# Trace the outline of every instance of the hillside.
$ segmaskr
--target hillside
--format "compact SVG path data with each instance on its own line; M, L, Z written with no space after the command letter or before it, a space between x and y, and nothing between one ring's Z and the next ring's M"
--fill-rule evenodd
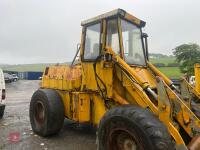
M39 72L44 70L46 66L51 65L49 64L25 64L23 65L0 65L0 66L3 70L10 71L22 72L35 71L39 71Z
M180 71L179 67L176 66L172 67L170 65L176 64L175 58L176 59L174 56L169 56L161 54L150 54L150 62L154 64L164 64L164 67L158 67L158 69L170 78L177 79L181 77L182 75Z
M0 63L0 68L2 68L2 69L7 71L22 72L34 71L37 72L43 72L46 66L54 65L56 64L50 63L43 63L45 64L40 63L38 64L28 64L12 65L1 65ZM62 63L65 64L69 64L67 63Z

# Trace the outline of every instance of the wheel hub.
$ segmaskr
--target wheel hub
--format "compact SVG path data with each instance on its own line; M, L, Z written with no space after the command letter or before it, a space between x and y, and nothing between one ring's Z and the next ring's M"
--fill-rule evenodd
M123 150L136 150L137 146L135 142L131 136L127 133L125 132L121 132L117 137L117 143L118 147L122 149Z
M122 130L116 130L112 132L110 136L110 143L109 145L111 146L110 149L115 150L139 150L142 148L139 148L140 146L139 147L138 142L139 141L135 140L134 136L130 133L126 131Z
M137 148L136 144L133 140L129 139L127 139L124 141L123 148L125 150L138 150L135 148Z
M37 122L41 124L44 122L45 118L45 109L43 103L39 101L37 101L37 103L35 105L35 112L34 116Z

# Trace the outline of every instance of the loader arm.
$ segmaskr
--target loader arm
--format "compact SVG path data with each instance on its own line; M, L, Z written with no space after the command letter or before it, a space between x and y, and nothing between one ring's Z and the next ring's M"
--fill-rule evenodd
M109 48L107 48L107 53L113 54L113 59L115 66L116 64L115 70L122 70L118 71L117 76L121 83L122 82L123 86L126 90L132 97L132 101L128 100L129 103L132 104L136 103L140 106L144 108L149 108L154 114L158 116L161 121L167 126L169 131L176 142L179 148L183 147L186 149L185 143L180 133L179 132L180 128L183 128L187 134L192 138L197 137L200 131L200 121L187 105L183 99L181 99L181 95L177 94L174 90L171 85L173 85L172 81L167 78L164 74L157 73L155 77L157 82L156 90L151 89L148 82L143 82L142 78L122 59L117 55ZM150 69L155 71L155 67L153 68L151 64L151 68ZM191 92L197 92L191 88ZM154 103L153 100L157 100L157 103Z

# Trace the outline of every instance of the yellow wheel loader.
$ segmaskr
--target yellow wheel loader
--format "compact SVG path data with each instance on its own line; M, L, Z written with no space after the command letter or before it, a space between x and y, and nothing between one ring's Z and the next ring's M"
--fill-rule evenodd
M192 86L183 78L181 81L180 88L176 87L171 80L158 70L154 65L149 62L148 53L148 44L147 39L148 35L142 32L145 22L137 18L121 9L118 9L82 22L82 33L81 42L71 65L58 65L46 67L42 79L41 87L33 94L30 105L30 120L33 131L39 135L44 137L58 133L63 125L64 118L70 119L79 123L87 123L97 127L98 150L192 150L200 150L200 139L199 135L200 131L200 111L199 107L200 99L200 94L198 90Z

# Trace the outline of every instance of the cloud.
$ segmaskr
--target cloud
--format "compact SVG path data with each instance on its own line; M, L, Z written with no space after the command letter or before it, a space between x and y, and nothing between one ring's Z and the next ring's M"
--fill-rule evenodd
M81 27L80 24L81 21L111 10L117 8L121 8L146 21L148 26L143 30L149 34L149 48L151 52L157 52L169 54L171 53L171 49L182 43L195 42L199 44L200 39L198 34L200 30L199 28L200 24L199 18L200 12L198 8L200 2L196 0L188 1L190 0L182 1L181 0L175 1L171 0L167 1L151 0L117 0L119 1L107 0L96 1L92 0L58 0L60 1L50 0L0 0L0 63L28 63L51 62L64 62L72 60L76 50L76 44L80 42Z

